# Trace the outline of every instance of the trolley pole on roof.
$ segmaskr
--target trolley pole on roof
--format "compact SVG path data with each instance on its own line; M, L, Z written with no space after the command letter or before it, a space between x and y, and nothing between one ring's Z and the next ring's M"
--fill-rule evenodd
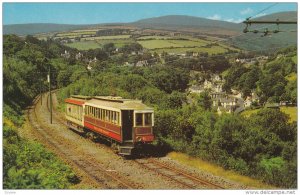
M52 125L52 101L51 86L51 68L49 64L49 72L48 76L47 80L48 78L49 88L49 93L50 103L49 101L50 107L50 122Z

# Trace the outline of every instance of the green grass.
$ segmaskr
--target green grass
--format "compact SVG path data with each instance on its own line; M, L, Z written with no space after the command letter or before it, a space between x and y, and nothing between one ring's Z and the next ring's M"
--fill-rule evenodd
M143 37L139 37L138 40L153 39L171 39L175 37L167 36L141 36Z
M293 81L297 80L297 74L294 72L290 74L285 77L288 81Z
M84 41L69 43L65 44L70 47L79 49L80 50L86 50L91 49L102 48L103 46L104 45L108 43L114 43L115 45L115 47L119 48L125 45L130 43L134 41L130 39L116 39L112 40L106 39L100 39L98 40Z
M297 107L280 107L280 110L285 113L289 115L290 117L290 122L295 122L293 121L297 122Z
M216 165L198 158L192 157L182 153L174 152L172 152L167 155L168 157L188 166L201 170L205 171L217 176L220 176L227 179L238 182L238 183L246 185L252 189L270 189L270 188L274 189L275 187L265 184L258 180L245 176L239 174L233 171L223 169L222 167Z
M199 52L207 52L209 55L214 54L221 54L227 51L228 50L224 48L219 46L214 46L210 48L203 48L199 47L193 48L175 48L167 49L165 48L152 50L152 52L162 53L164 51L170 53L180 54L181 53L186 53L186 51Z
M151 49L163 48L178 47L200 47L206 45L206 42L202 41L181 40L146 40L144 41L138 41L138 43L142 45L144 48Z
M260 109L254 109L252 110L245 110L240 114L243 116L248 118L249 117L253 114L257 113Z
M83 34L86 35L93 35L97 32L93 31L82 31L78 32L71 32L63 33L59 33L55 36L60 37L66 37L75 36L79 36Z
M83 38L83 40L107 40L122 39L129 39L131 35L116 35L114 36L105 36L91 37Z
M297 107L282 106L281 108L280 106L280 110L286 114L289 115L290 119L289 122L293 122L295 121L296 123L297 119ZM241 113L242 116L247 117L251 117L249 116L256 113L261 109L254 109L252 110L246 110Z
M297 64L297 56L296 55L292 57L292 61L296 64Z
M81 50L85 50L92 49L101 48L101 45L94 41L80 41L82 42L78 42L68 43L66 44L67 46Z
M94 41L101 45L101 47L106 44L109 43L114 43L115 47L119 48L125 45L126 44L128 44L134 42L132 39L117 39L111 40L107 39L104 39L100 40L96 40Z

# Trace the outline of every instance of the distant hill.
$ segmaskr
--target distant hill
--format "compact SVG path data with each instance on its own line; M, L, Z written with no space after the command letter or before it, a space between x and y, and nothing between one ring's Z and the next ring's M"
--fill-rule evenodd
M228 22L208 19L204 18L188 16L176 15L172 15L166 16L144 19L131 23L125 23L121 24L116 22L115 25L127 25L133 26L141 28L157 29L168 30L183 31L194 32L199 32L208 34L212 34L231 35L235 34L241 30L241 25L239 24ZM101 24L81 25L61 24L36 23L32 24L25 24L3 25L3 34L13 34L22 35L44 33L51 32L55 32L68 31L93 27L98 26L108 25L108 24ZM109 24L110 26L115 24Z
M62 24L42 23L34 23L30 24L22 24L4 25L3 28L3 34L8 34L27 35L31 35L41 33L56 32L65 31L69 31L84 28L85 28L91 25L80 25Z
M55 32L67 31L90 28L100 27L107 26L105 27L127 26L150 29L168 30L184 32L190 32L200 34L205 34L215 36L221 36L225 37L232 36L233 38L228 41L231 44L243 49L250 50L264 50L268 49L288 46L297 44L297 33L293 32L289 32L273 34L271 36L261 37L261 34L255 34L251 33L243 34L244 24L240 23L239 24L230 22L222 21L190 16L178 15L167 15L169 16L164 16L139 20L135 22L129 23L96 24L84 25L60 24L45 24L41 23L33 24L25 24L3 25L3 34L13 34L22 35ZM289 11L291 12L284 12L276 13L257 18L254 20L297 20L297 12ZM277 28L276 25L267 25L264 24L260 25L251 25L250 29L259 29L263 30L266 28L273 30ZM297 29L297 25L280 25L279 30L291 31Z
M188 16L182 15L167 15L169 16L164 16L152 18L144 19L132 23L130 24L141 28L167 29L166 30L189 31L199 31L203 33L214 34L235 34L241 30L241 24L237 24L235 23L217 20L213 20L199 17Z
M253 33L247 33L240 36L234 37L230 42L230 43L239 47L240 48L248 50L262 50L277 49L280 47L284 47L297 44L297 32L280 32L282 33L272 34L268 36L261 37L262 33L255 34ZM284 12L276 13L257 18L251 20L274 20L278 19L282 21L297 21L297 12L291 11L289 12ZM266 24L254 25L254 24L249 27L249 30L257 30L264 31L267 27L269 31L270 30L277 30L277 24ZM297 25L279 25L279 30L286 31L292 31L297 30ZM247 26L243 25L243 29Z

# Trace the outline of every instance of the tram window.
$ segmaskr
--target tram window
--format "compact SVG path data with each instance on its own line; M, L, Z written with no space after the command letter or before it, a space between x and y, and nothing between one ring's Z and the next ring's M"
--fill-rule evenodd
M147 126L151 126L152 124L152 114L150 113L145 113L144 116L145 124L143 125Z
M111 112L113 113L113 121L112 121L115 125L116 123L116 112L115 111Z
M99 108L99 119L102 119L102 110L103 109Z
M112 123L112 111L108 111L109 113L109 122Z
M105 110L101 109L101 120L104 120L104 111Z
M109 111L107 109L106 112L105 121L109 121Z
M119 112L116 112L116 124L120 125L119 124Z
M143 114L141 113L136 113L136 126L142 126L143 124Z

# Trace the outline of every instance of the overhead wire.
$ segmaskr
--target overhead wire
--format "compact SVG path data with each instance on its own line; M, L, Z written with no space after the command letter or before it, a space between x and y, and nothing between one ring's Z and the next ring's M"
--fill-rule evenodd
M248 20L260 14L265 11L278 4L279 3L275 3L271 5L258 12L254 15L247 18Z

